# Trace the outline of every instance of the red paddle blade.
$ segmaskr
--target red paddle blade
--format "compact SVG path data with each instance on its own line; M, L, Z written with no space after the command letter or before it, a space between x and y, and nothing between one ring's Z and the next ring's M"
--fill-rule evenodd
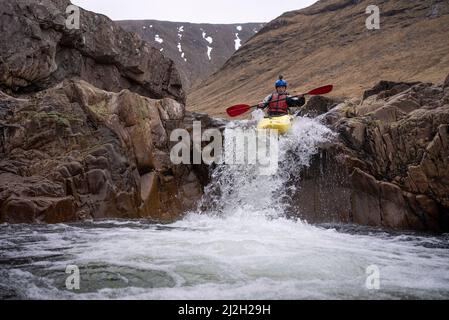
M329 93L333 90L333 85L327 85L313 90L308 93L308 95L321 95Z
M226 110L227 114L231 117L236 117L241 115L245 113L251 109L251 106L243 104L239 104L241 105L236 105L231 107Z

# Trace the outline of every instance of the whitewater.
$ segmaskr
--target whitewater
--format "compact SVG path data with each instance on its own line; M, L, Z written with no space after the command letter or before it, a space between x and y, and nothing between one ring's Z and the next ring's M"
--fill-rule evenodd
M259 175L257 165L219 165L213 170L212 179L197 210L189 213L181 220L169 225L156 224L146 220L113 220L51 225L0 225L0 299L417 299L449 299L449 236L420 234L411 232L397 232L351 225L310 225L286 206L290 196L300 188L300 172L309 165L323 143L331 143L335 135L317 120L297 117L291 133L279 138L279 169L275 175ZM78 266L80 271L80 289L73 291L66 289L66 268L70 265ZM231 122L224 133L236 127L251 127L258 118L254 120ZM379 287L374 289L368 285L373 266L378 271Z

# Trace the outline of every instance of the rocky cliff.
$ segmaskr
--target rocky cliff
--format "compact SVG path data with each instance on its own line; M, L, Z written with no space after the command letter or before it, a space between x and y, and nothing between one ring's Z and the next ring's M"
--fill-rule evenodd
M335 105L328 104L332 110L323 110L323 103L309 102L309 109L321 114L320 119L338 133L337 139L331 144L323 147L321 152L314 160L311 167L304 172L300 190L293 197L292 211L313 222L351 222L365 225L404 229L443 231L448 232L449 226L449 75L441 86L428 83L399 83L382 81L372 89L365 92L362 101L351 100Z
M420 81L437 83L446 75L449 65L449 2L445 0L421 1L397 0L393 1L377 0L320 0L309 8L286 13L269 23L229 59L223 67L199 86L192 89L188 96L188 109L222 116L226 108L234 104L244 103L255 104L273 90L273 84L279 74L283 74L290 83L290 92L305 92L319 86L330 84L335 84L334 97L343 98L360 97L362 93L372 87L381 79L389 79L395 81ZM368 30L366 26L366 8L371 5L377 5L380 10L380 30Z
M126 30L137 33L146 41L159 50L166 56L174 61L181 76L184 90L189 90L195 83L199 83L223 66L236 50L259 31L266 24L260 23L230 24L196 24L190 23L149 20L135 21L118 21L116 22Z
M70 77L84 80L102 89L115 92L126 89L154 99L169 97L181 102L185 99L179 75L173 62L162 55L159 51L140 39L137 35L124 31L105 16L81 10L80 29L66 29L66 8L71 3L67 0L48 0L44 1L20 0L9 1L0 0L1 25L0 60L0 88L9 93L23 93L46 89Z
M0 144L0 221L25 223L38 222L53 223L91 218L148 218L160 221L168 221L178 218L185 210L193 208L202 191L202 186L193 168L188 166L173 166L169 158L170 143L169 138L170 131L184 126L185 117L184 96L179 75L172 61L135 35L124 31L106 17L81 10L81 30L68 30L65 26L65 9L70 2L62 0L44 0L39 2L28 0L2 1L0 7Z

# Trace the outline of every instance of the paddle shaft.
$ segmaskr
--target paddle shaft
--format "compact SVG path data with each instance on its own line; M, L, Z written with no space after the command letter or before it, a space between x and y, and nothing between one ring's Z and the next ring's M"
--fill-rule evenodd
M288 99L307 96L308 95L317 95L326 94L332 91L333 90L333 86L332 85L328 85L312 90L305 94L301 94L287 97L287 98L270 101L270 103L284 101ZM258 104L253 106L245 105L238 105L231 107L227 109L227 113L232 117L235 117L247 112L252 109L260 106Z
M305 94L301 94L287 97L288 98L276 100L272 101L270 101L270 103L273 102L273 103L283 101L285 101L292 98L301 97L301 96L304 97L310 94L308 94L309 93ZM259 104L256 105L248 107L250 108L249 109L255 108L259 106Z

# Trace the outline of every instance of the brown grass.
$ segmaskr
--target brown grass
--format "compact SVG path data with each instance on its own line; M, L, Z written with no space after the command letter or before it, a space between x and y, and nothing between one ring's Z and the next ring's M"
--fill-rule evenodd
M328 4L343 4L346 0L329 0L320 2L306 9L285 14L272 22L229 59L224 67L199 86L194 88L188 98L188 110L204 112L217 116L225 116L225 109L233 104L244 103L255 104L273 90L273 84L279 74L283 74L290 84L289 91L301 93L322 85L334 84L335 90L331 96L338 97L360 97L364 90L370 88L380 80L407 81L442 82L449 72L449 1L433 1L439 8L438 17L430 18L431 1L420 1L398 0L388 2L368 0L333 11L322 9ZM368 16L365 12L367 5L379 3L381 11L381 30L370 31L365 28L365 20Z

